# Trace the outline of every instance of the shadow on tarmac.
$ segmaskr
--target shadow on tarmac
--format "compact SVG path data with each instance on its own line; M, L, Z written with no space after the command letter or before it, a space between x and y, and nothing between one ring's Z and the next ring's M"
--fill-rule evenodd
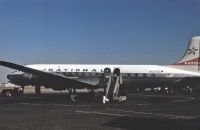
M186 120L182 119L176 120L178 119L167 119L155 118L151 118L133 117L121 117L116 119L115 119L106 123L102 124L102 126L118 128L133 130L199 130L200 128L200 119L194 118L196 119L188 119Z

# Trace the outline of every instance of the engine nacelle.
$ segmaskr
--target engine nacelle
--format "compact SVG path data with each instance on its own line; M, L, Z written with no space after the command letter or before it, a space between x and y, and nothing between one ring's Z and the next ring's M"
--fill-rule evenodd
M23 79L24 78L31 80L33 76L32 74L27 73L23 73L22 77L23 75Z

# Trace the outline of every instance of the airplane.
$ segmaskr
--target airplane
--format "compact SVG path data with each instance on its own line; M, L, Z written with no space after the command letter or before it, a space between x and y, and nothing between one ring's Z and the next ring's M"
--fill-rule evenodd
M6 67L17 70L7 75L7 77L11 83L25 87L23 86L31 85L35 86L35 92L39 94L41 92L40 87L41 86L55 90L61 91L62 90L68 90L72 101L76 102L77 93L76 89L89 89L92 93L96 89L102 88L103 90L102 102L105 103L112 101L127 101L127 90L131 89L149 87L176 85L179 85L187 87L190 86L190 87L194 86L198 88L200 85L200 36L195 36L190 39L188 47L183 57L179 61L174 64L168 65L120 65L80 64L34 64L25 66L5 61L0 61L0 65Z

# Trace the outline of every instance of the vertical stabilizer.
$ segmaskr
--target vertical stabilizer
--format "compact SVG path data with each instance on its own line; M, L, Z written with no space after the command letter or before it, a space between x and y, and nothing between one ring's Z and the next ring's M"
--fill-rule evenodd
M196 37L192 37L190 41L187 49L185 55L174 65L179 65L184 67L184 69L195 70L195 71L200 70L200 36L194 36Z

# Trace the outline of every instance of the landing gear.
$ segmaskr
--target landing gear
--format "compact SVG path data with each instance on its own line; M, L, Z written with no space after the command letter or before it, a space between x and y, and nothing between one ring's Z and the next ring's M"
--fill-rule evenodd
M24 86L20 87L18 91L20 95L24 94Z
M68 89L70 98L70 104L73 104L78 103L78 96L76 90L77 89Z
M188 84L185 88L183 88L184 93L187 95L192 95L193 90L192 89Z

